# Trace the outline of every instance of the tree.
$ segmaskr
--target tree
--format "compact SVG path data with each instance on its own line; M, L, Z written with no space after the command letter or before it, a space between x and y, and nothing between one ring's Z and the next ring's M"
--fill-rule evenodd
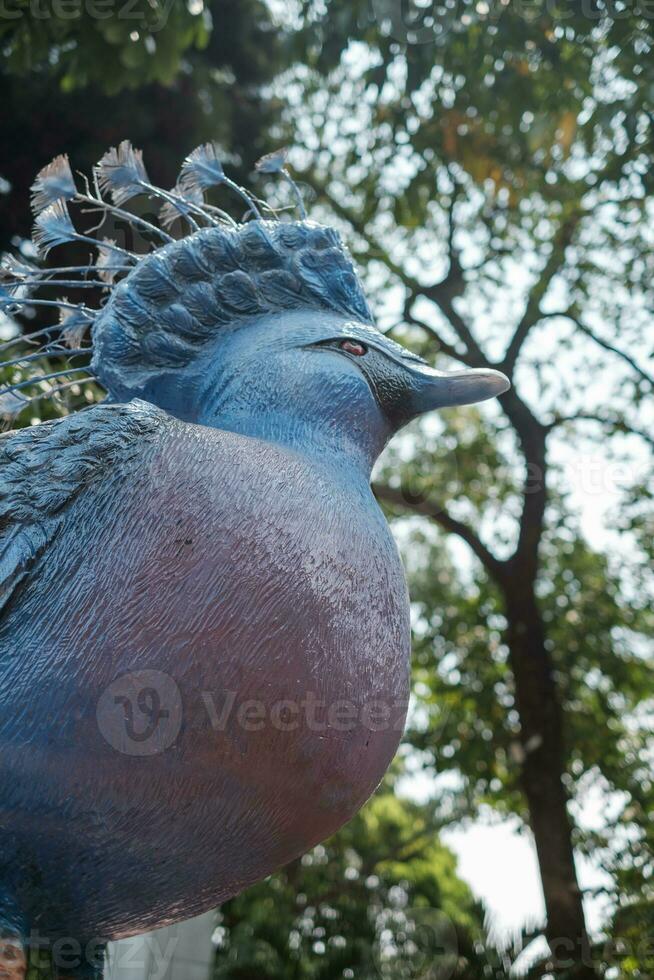
M406 552L418 601L416 690L428 720L409 735L430 768L456 767L465 776L455 812L477 813L483 803L521 815L534 833L547 909L546 934L552 959L542 968L595 977L600 964L592 964L574 849L601 855L613 870L618 920L626 908L650 897L652 784L644 762L648 727L642 721L652 688L651 626L642 546L632 532L647 525L650 500L634 485L630 537L609 546L583 533L562 465L565 454L600 446L609 459L628 458L634 472L653 444L642 418L654 380L645 358L653 301L651 247L653 119L650 21L611 13L603 4L573 5L559 21L544 3L529 4L529 10L461 2L409 23L398 18L404 4L305 3L305 43L312 65L285 82L290 123L300 147L294 161L352 243L382 310L382 324L439 365L452 361L506 371L514 387L501 399L501 415L491 409L446 416L436 449L433 429L414 429L415 460L432 450L430 471L414 461L411 445L405 445L403 481L396 483L382 469L377 484L378 497L414 536ZM575 805L591 783L622 803L601 834L585 834L574 819ZM475 574L449 557L448 535L468 546ZM627 529L624 505L617 520Z
M56 75L63 91L70 92L93 84L114 95L126 87L137 88L151 82L172 83L180 72L182 58L191 48L205 46L210 36L211 17L203 2L192 4L172 4L163 0L105 1L83 0L5 0L0 11L0 42L3 48L5 73L24 78L32 74Z
M0 101L12 109L3 120L3 148L0 158L0 176L5 182L0 219L0 249L6 249L13 238L30 236L29 188L37 171L59 153L69 152L75 169L87 172L108 148L126 138L145 151L155 180L168 187L174 183L184 154L203 141L216 140L224 145L237 175L244 179L259 156L271 148L270 129L276 116L276 103L263 89L287 63L282 33L275 33L268 9L261 0L236 1L190 5L203 13L191 14L185 4L139 2L127 19L119 16L122 0L111 19L91 17L89 3L79 4L79 16L68 19L34 17L34 2L15 3L25 11L20 18L0 18L0 47L4 56L0 74ZM159 26L159 30L134 29L139 24Z
M450 980L481 980L492 969L498 980L505 975L502 959L489 947L484 934L481 910L476 906L466 886L457 878L453 855L439 843L431 809L396 797L388 783L347 826L334 837L270 878L223 905L220 910L215 980L328 980L347 977L363 980L425 976Z

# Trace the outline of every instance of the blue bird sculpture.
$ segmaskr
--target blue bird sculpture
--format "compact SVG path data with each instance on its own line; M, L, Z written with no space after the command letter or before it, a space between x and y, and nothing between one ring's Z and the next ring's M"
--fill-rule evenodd
M494 370L440 373L378 331L349 257L335 230L278 214L226 177L215 146L202 146L186 159L176 189L164 191L150 183L140 153L126 143L106 154L80 191L65 156L45 167L34 184L35 242L42 253L71 240L97 247L95 266L55 269L9 256L3 260L0 303L4 310L51 304L63 311L61 323L35 332L43 346L4 363L3 411L19 411L45 392L55 398L86 374L105 386L107 401L57 419L8 433L0 439L0 933L14 950L45 940L63 958L62 976L99 976L99 944L188 918L228 899L333 833L358 810L379 783L400 741L409 693L409 600L400 558L369 483L373 464L395 431L424 412L501 395L509 382ZM141 234L152 249L145 255L77 230L70 215L91 208ZM209 188L223 185L243 200L248 212L239 224L206 200ZM37 298L42 287L90 289L96 305ZM124 208L138 193L161 203L160 221L154 223ZM282 154L274 154L258 168L290 180ZM71 357L66 369L52 370L51 360Z

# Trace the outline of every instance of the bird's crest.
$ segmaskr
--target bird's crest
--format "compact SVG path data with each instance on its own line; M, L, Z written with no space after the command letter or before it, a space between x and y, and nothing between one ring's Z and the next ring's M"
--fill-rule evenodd
M115 398L131 391L154 374L174 370L191 362L220 326L260 315L304 307L329 309L369 323L373 320L349 255L335 230L308 221L301 194L287 169L285 149L266 155L255 167L263 175L278 174L291 185L301 220L294 220L254 196L227 176L216 144L201 145L186 157L174 188L168 191L151 184L141 152L125 141L102 156L90 179L74 176L67 156L59 156L39 172L31 190L34 213L33 255L4 255L0 263L0 313L35 312L46 306L57 314L56 323L29 333L17 333L0 346L7 360L0 362L0 416L13 419L34 402L48 397L60 400L86 380L97 379ZM85 265L51 267L43 264L52 249L71 242L92 248L92 259ZM239 221L207 200L209 190L224 186L246 211ZM98 231L109 220L138 239L138 248L118 243L119 234ZM154 219L134 212L134 200L139 197L158 204ZM78 230L78 216L91 213L101 216L94 229ZM70 291L90 297L88 303L70 301Z

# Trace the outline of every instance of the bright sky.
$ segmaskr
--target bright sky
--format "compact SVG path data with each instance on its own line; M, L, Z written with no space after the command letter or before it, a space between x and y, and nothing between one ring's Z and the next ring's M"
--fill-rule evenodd
M457 856L459 874L485 906L492 939L500 944L509 943L525 927L537 926L545 920L545 910L535 849L531 832L521 826L517 819L499 820L489 809L481 819L453 826L441 832L441 839ZM586 829L602 827L607 813L607 798L596 788L589 794L574 815ZM598 888L610 885L610 878L598 867L584 858L576 862L582 889ZM602 896L594 896L585 900L590 933L599 933L608 913L607 899ZM409 777L403 787L403 792L420 801L426 801L434 792L433 777L422 774ZM442 778L449 785L452 781L450 773Z

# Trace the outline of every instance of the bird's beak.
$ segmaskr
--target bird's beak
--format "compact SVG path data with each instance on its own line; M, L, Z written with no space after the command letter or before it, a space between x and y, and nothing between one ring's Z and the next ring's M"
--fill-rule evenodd
M414 417L439 408L472 404L501 395L510 388L510 380L499 371L488 369L470 369L453 372L439 372L425 365L415 366L411 365L412 376L409 397L409 410Z

